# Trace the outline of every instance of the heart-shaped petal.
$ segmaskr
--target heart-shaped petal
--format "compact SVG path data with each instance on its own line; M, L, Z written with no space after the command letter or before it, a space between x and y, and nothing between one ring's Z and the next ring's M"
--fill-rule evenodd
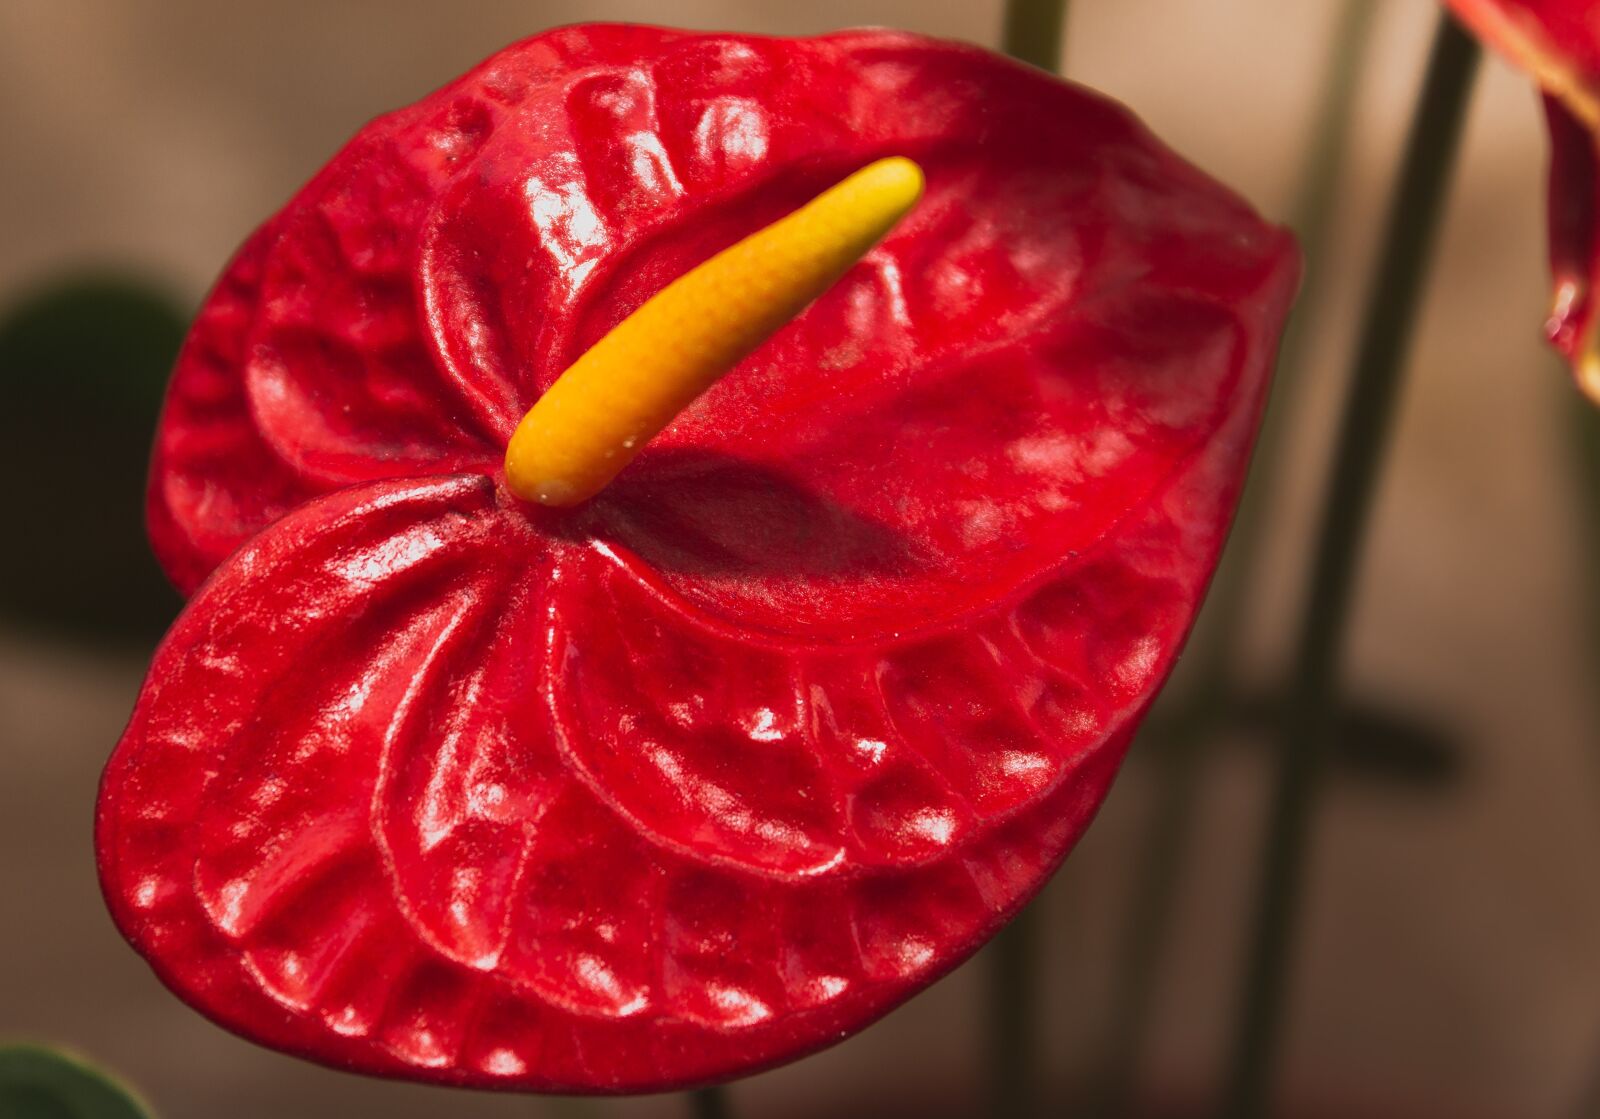
M799 42L606 27L566 29L519 44L429 99L373 124L244 249L204 310L174 380L152 477L152 531L176 581L202 587L163 645L101 791L101 879L121 929L178 993L241 1034L331 1063L422 1079L513 1088L646 1091L730 1075L800 1055L870 1021L967 956L1035 891L1088 822L1190 624L1232 514L1296 270L1292 244L1104 100L976 49L892 33L856 32ZM830 291L691 406L595 501L561 513L521 506L500 487L498 461L511 426L571 358L673 277L857 166L891 151L913 154L929 173L921 208Z
M1254 406L1236 408L1225 425L1088 549L985 609L871 644L751 637L674 594L637 555L598 537L552 532L480 475L372 483L311 502L264 531L216 572L167 637L103 783L98 834L103 886L121 929L178 992L224 1025L277 1046L364 1070L461 1083L555 1089L651 1090L733 1073L805 1052L871 1020L966 956L1035 891L1094 813L1136 722L1167 671L1207 579L1237 487Z
M983 51L902 34L855 32L795 41L600 26L561 29L514 46L426 100L372 123L243 249L203 309L173 378L152 472L150 532L173 580L190 591L231 548L306 497L375 478L497 468L514 424L570 360L672 278L880 154L911 153L928 171L928 193L911 218L826 295L681 416L624 475L650 514L681 525L706 504L706 454L759 464L814 501L836 501L897 532L960 595L1028 579L1060 552L1082 546L1221 416L1270 339L1285 296L1289 243L1229 194L1166 151L1117 106ZM803 609L804 588L764 586L736 608ZM969 436L972 409L984 409L982 439ZM901 599L850 610L899 612Z

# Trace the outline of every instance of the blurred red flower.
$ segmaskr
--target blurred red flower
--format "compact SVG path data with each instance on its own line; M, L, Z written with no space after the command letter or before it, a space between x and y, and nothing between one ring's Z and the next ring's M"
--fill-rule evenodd
M1580 388L1595 402L1600 404L1600 358L1596 352L1596 280L1600 270L1600 242L1597 238L1597 139L1600 135L1600 6L1586 0L1445 0L1449 7L1476 35L1529 73L1542 89L1552 147L1549 183L1549 233L1554 302L1545 328L1551 343L1568 359Z

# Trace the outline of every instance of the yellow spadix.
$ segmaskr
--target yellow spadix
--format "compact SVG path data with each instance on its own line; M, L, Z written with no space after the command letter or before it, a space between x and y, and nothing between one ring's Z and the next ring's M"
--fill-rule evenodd
M914 162L897 156L870 164L790 214L729 247L667 285L604 336L562 373L521 421L508 446L505 463L508 486L521 499L553 506L573 506L595 495L681 410L832 285L912 208L922 193L924 175Z

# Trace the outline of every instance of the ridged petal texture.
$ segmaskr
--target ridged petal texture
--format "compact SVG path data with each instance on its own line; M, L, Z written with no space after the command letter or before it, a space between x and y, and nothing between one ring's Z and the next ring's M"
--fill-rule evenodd
M512 46L447 88L369 126L242 249L201 313L174 377L152 472L151 533L174 580L199 590L163 644L103 783L97 830L103 885L117 924L177 993L231 1030L321 1061L387 1075L524 1090L647 1091L745 1073L840 1040L957 964L1034 894L1089 821L1191 622L1236 500L1298 264L1290 238L1169 152L1115 104L978 49L885 31L780 41L610 25L561 29ZM867 162L888 154L914 157L929 173L924 202L846 278L679 417L599 498L574 511L532 510L505 493L498 463L518 418L571 359L665 282Z
M1591 400L1600 406L1600 307L1596 301L1596 287L1600 282L1600 101L1600 11L1591 0L1446 0L1450 8L1479 36L1533 76L1542 90L1551 143L1548 226L1554 302L1545 328L1550 341L1569 362L1579 386Z

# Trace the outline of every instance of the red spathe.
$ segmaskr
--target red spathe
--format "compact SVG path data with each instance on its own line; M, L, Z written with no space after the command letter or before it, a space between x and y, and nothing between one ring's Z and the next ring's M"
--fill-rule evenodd
M1529 72L1545 92L1544 103L1551 144L1547 218L1553 299L1545 331L1551 343L1571 365L1580 387L1596 404L1600 404L1600 360L1596 357L1600 310L1596 302L1596 286L1600 281L1600 164L1596 134L1600 127L1600 8L1591 0L1447 0L1448 5L1473 32Z
M966 957L1036 891L1089 821L1191 622L1236 500L1298 264L1290 238L1164 148L1115 104L978 49L884 31L785 41L610 25L564 28L512 46L446 89L368 127L245 246L202 311L174 376L151 479L151 536L176 582L200 589L163 644L101 790L98 837L103 885L117 924L176 992L222 1024L266 1044L371 1073L516 1089L644 1092L725 1077L804 1054L862 1027ZM563 514L523 507L500 484L503 448L522 413L577 354L667 281L867 162L906 154L928 171L928 194L904 223L835 287L686 411L595 502Z

